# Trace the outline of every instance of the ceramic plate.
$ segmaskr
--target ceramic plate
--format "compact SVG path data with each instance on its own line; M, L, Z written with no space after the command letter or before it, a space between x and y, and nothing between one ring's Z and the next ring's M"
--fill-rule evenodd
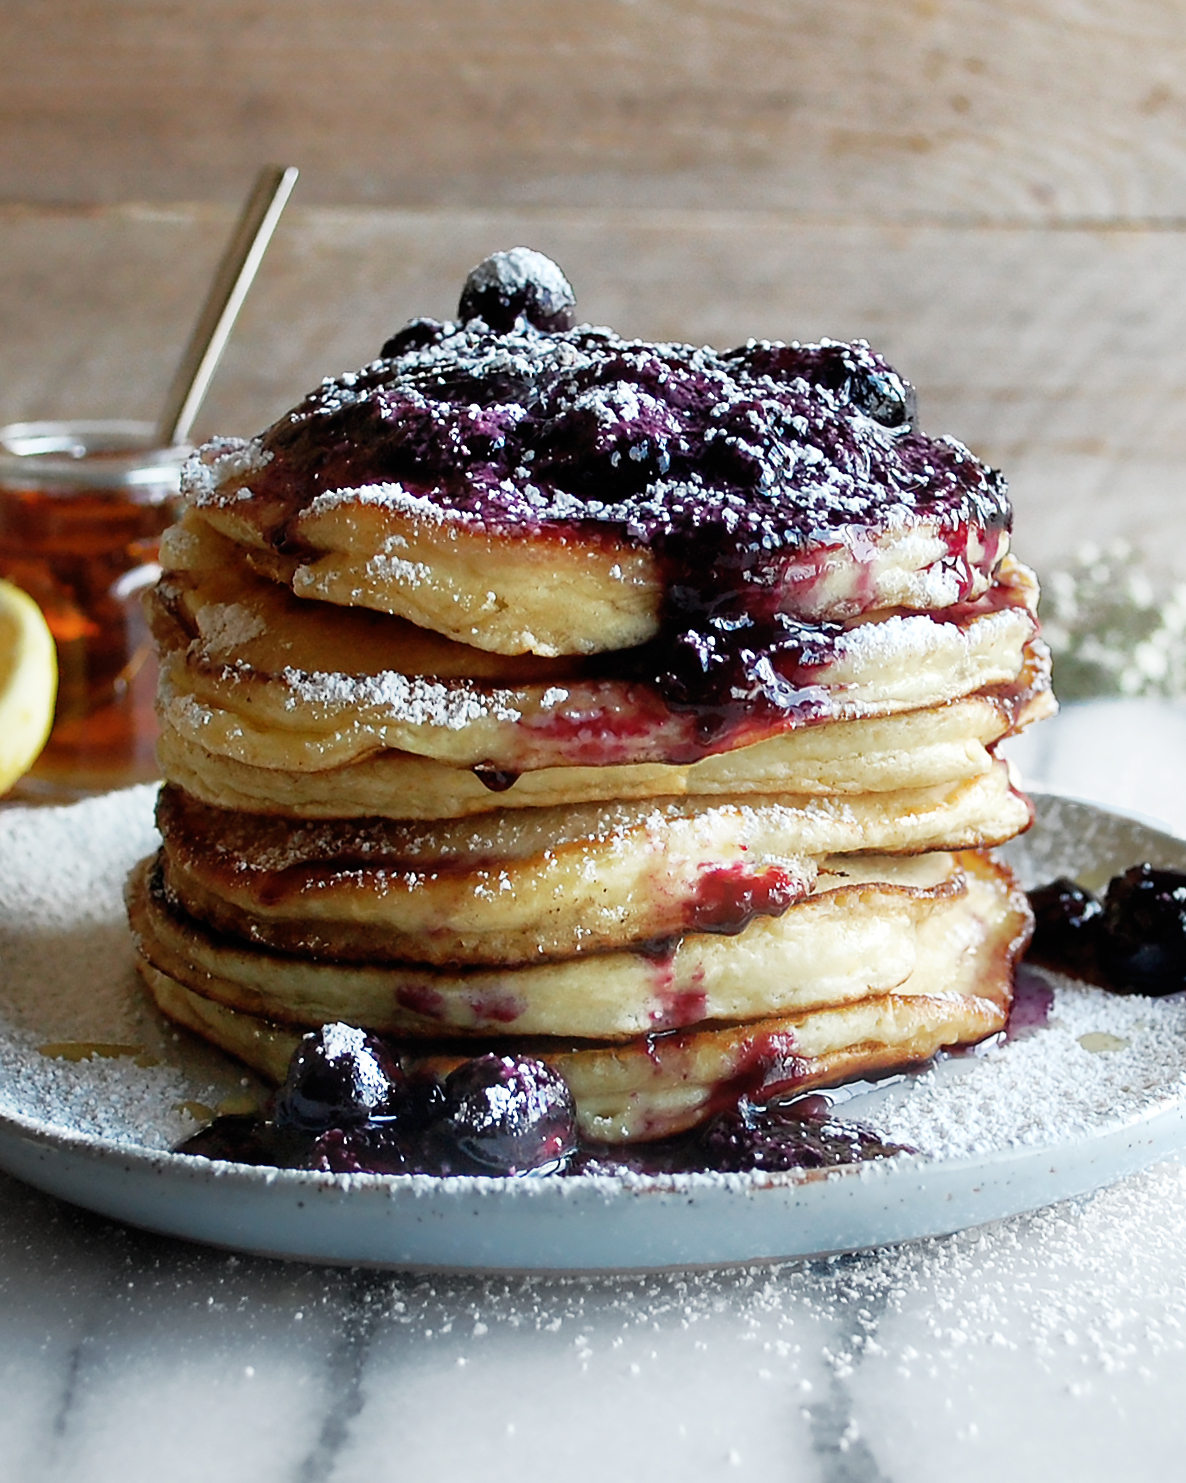
M907 1155L823 1174L498 1180L326 1175L213 1163L170 1153L167 1146L191 1127L184 1104L243 1092L241 1069L162 1024L138 992L118 905L118 883L131 860L151 846L151 792L136 790L67 809L0 815L0 1168L58 1197L151 1230L245 1251L324 1262L446 1269L603 1270L733 1263L847 1251L957 1230L1091 1191L1186 1146L1186 1036L1176 1033L1186 1005L1163 1001L1123 1000L1133 1036L1158 1045L1154 1075L1138 1060L1131 1075L1093 1080L1085 1043L1123 1057L1128 1040L1104 1030L1078 1035L1031 1030L1030 1037L849 1100L843 1115L909 1120L916 1098L938 1107L949 1093L962 1112L998 1098L995 1085L1022 1086L1016 1139L969 1131L969 1148L958 1154ZM1038 799L1038 825L1005 851L1027 886L1067 872L1096 885L1139 859L1186 869L1186 843L1133 819L1049 794ZM1025 1056L1077 1089L1073 1115L1052 1135L1024 1117ZM72 1061L71 1045L104 1041L107 1057ZM1081 1028L1069 999L1071 1030Z

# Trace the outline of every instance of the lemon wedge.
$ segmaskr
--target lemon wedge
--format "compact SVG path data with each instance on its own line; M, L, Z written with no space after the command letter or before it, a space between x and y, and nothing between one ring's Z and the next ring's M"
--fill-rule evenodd
M57 668L54 641L38 606L24 591L0 578L0 795L7 791L30 767L45 744L52 723L57 684Z

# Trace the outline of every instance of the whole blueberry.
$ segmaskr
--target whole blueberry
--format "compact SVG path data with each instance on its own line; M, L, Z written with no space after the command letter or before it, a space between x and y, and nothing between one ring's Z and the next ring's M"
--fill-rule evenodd
M914 387L891 369L887 368L861 368L854 374L850 383L850 400L873 420L888 428L907 430L914 422L917 415L917 399Z
M443 1111L431 1131L442 1172L511 1175L556 1166L573 1151L576 1141L575 1107L570 1089L562 1076L545 1062L531 1057L487 1054L464 1062L445 1078Z
M1110 881L1105 898L1100 948L1100 962L1112 986L1118 990L1159 996L1186 989L1186 872L1156 868L1143 862Z
M278 1126L318 1132L359 1126L376 1116L397 1116L406 1078L389 1050L378 1038L358 1028L342 1023L331 1023L304 1037L292 1058L285 1081L276 1099L274 1119Z
M470 271L460 299L459 318L464 324L479 318L496 334L511 331L522 321L546 333L570 329L573 324L574 292L560 268L543 254L526 247L517 247L488 257Z
M1035 961L1079 975L1094 976L1103 919L1103 907L1095 896L1067 877L1061 877L1027 893L1036 922L1028 955Z

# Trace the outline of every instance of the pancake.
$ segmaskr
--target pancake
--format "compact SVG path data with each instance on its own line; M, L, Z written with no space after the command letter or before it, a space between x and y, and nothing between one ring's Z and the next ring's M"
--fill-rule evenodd
M1008 1009L993 996L1002 984L979 972L973 993L946 992L933 997L888 995L837 1008L724 1029L655 1036L623 1046L571 1046L563 1050L527 1043L522 1049L557 1066L573 1092L580 1132L589 1139L612 1143L632 1143L664 1138L693 1127L744 1092L766 1101L925 1063L943 1048L976 1043L1003 1029ZM140 971L157 1006L169 1019L225 1050L273 1081L282 1081L301 1033L202 997L146 962ZM444 1075L465 1058L455 1053L402 1057L409 1070L424 1066ZM495 1048L474 1044L466 1053Z
M979 856L937 854L903 862L852 857L831 866L837 874L777 917L757 917L735 934L690 933L649 951L611 951L528 966L437 967L397 961L360 965L254 947L207 930L168 899L159 869L147 862L130 889L131 916L144 958L196 991L247 1012L308 1027L339 1019L381 1032L424 1038L447 1035L568 1036L616 1039L713 1020L739 1021L851 1001L904 987L915 969L923 926L933 917L945 925L933 929L945 952L999 914L1008 896L1006 875ZM932 981L941 988L942 961Z
M182 492L212 526L243 547L257 551L299 596L391 613L475 647L501 653L574 654L626 649L652 640L662 628L672 558L685 567L695 552L705 576L719 555L729 590L761 592L777 611L811 621L845 619L876 609L942 610L985 593L1008 546L1008 507L1003 482L953 439L931 439L914 429L912 389L863 343L807 346L752 342L733 351L627 341L590 326L539 334L526 324L495 333L480 318L462 325L417 321L408 340L388 345L385 358L324 384L256 441L216 440L186 467Z
M613 1045L524 1038L513 1042L522 1053L542 1056L562 1072L574 1095L581 1132L587 1137L608 1142L631 1142L664 1137L693 1126L743 1091L761 1101L925 1061L943 1047L977 1042L1003 1028L1010 1000L1013 968L1028 938L1029 918L1023 894L999 875L989 916L955 921L935 915L933 921L946 924L956 940L936 947L942 981L927 992L881 994L841 1005L746 1023L647 1035ZM157 1006L172 1019L228 1051L276 1082L282 1079L302 1031L206 997L152 961L142 960L141 971ZM505 1046L505 1040L469 1042L463 1050L443 1051L405 1041L399 1047L408 1070L422 1064L444 1074L468 1055ZM968 880L982 880L974 866Z
M352 962L404 960L438 964L486 963L521 964L655 941L693 930L735 930L756 914L777 914L814 888L820 856L960 849L1010 837L1029 822L1029 804L1011 788L1004 762L983 777L962 785L843 801L782 797L703 804L692 800L507 811L458 822L419 823L372 818L309 822L247 815L204 805L174 785L163 789L158 807L164 889L171 900L215 931L276 949Z
M375 815L405 819L448 819L515 808L673 797L715 798L789 794L801 797L857 799L868 794L906 793L973 780L993 769L992 747L1002 738L1055 712L1046 653L1038 644L1026 652L1035 672L1029 685L1025 673L1017 686L995 687L959 701L898 715L804 728L686 765L648 763L600 767L557 767L517 774L458 768L396 750L386 750L339 767L310 771L253 765L205 748L200 726L178 733L163 716L158 752L164 774L201 800L232 809L304 819L349 818ZM900 848L885 842L862 847Z
M291 612L278 613L281 589L229 570L195 587L166 580L153 596L154 630L162 649L160 708L163 730L248 766L300 771L326 771L391 748L461 767L516 773L559 766L687 763L799 727L923 709L1018 681L1027 665L1026 649L1035 636L1036 584L1027 569L1008 561L990 595L942 619L915 613L870 616L848 628L803 631L777 680L789 691L785 709L758 704L706 732L699 708L671 705L651 684L631 674L491 682L454 673L467 655L416 652L437 647L393 620L336 636L335 627L353 627L358 613L338 614L290 599ZM326 669L292 665L294 652L315 664L320 646L351 667ZM242 599L226 601L227 583Z

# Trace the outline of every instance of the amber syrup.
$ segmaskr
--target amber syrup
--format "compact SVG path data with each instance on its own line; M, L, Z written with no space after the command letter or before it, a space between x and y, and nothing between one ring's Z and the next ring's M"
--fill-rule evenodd
M52 734L41 756L18 790L26 798L78 795L156 778L154 706L157 666L142 602L144 590L156 579L160 535L173 517L167 489L150 486L112 490L0 485L0 574L27 592L39 604L56 642L60 682Z

